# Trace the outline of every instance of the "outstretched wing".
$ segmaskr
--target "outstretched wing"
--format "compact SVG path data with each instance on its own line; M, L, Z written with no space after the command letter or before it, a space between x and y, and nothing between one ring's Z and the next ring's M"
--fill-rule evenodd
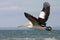
M29 14L25 12L24 13L25 17L32 22L33 25L39 25L38 19Z
M50 12L50 4L47 2L46 1L43 5L43 8L38 18L39 21L40 19L40 22L44 23L48 20Z

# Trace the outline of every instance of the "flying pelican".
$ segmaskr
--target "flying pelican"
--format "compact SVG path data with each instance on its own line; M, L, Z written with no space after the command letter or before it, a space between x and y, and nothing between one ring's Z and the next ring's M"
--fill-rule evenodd
M37 18L33 16L32 15L25 12L24 13L25 17L30 21L18 27L25 26L31 29L44 30L51 31L53 29L49 26L46 26L46 21L48 20L50 13L50 4L48 2L44 2L43 4L43 8L40 13L39 17Z

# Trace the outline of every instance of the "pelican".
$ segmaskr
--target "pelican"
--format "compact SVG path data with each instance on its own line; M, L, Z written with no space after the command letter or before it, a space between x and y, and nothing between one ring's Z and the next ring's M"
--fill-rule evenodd
M43 4L43 8L40 13L39 17L37 18L26 12L24 12L25 17L30 21L18 27L25 26L31 29L44 30L51 31L53 29L49 26L46 26L46 23L49 17L50 13L50 4L48 2L44 2Z

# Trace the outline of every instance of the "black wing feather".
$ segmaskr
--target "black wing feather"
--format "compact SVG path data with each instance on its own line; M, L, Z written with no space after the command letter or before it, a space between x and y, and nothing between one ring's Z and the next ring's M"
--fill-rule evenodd
M39 18L38 16L38 21L39 19L41 23L45 23L48 19L50 14L50 4L47 2L46 1L43 5L43 7L42 11L45 12L45 19Z
M25 12L24 13L25 17L32 22L33 25L39 25L38 19L29 14Z

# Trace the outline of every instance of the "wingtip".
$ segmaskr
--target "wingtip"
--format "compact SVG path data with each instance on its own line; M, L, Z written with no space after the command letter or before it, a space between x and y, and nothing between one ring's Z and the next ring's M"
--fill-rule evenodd
M25 17L29 17L27 16L31 15L26 12L24 12Z
M24 16L26 13L27 12L24 12Z
M27 14L25 11L24 13L25 17Z
M44 2L43 4L45 7L50 6L49 2Z

